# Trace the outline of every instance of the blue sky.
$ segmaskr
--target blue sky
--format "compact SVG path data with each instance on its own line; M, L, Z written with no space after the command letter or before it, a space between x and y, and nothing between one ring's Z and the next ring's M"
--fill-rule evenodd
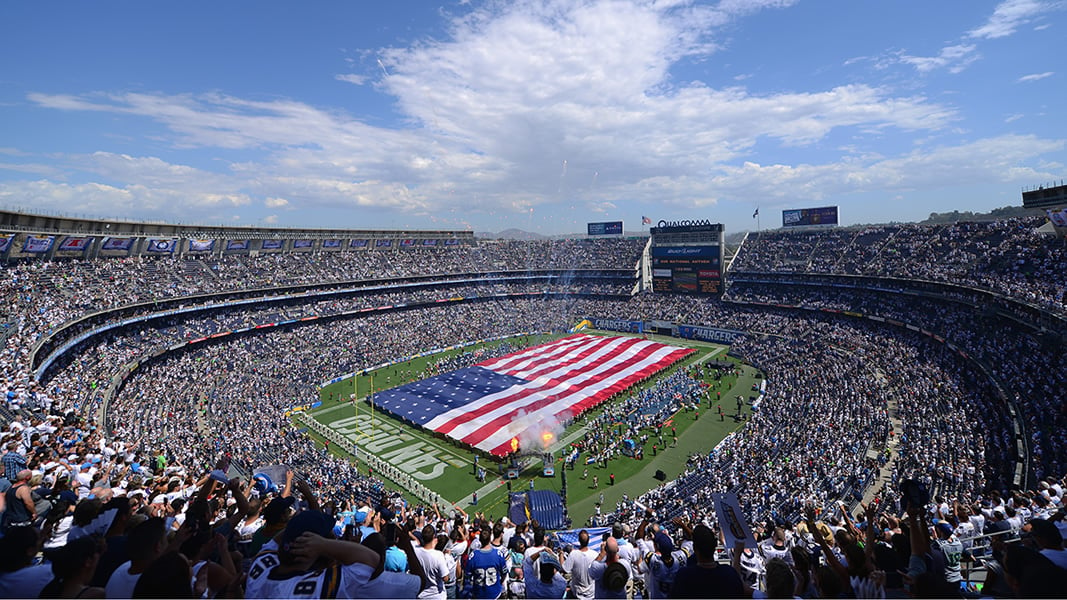
M587 221L624 220L629 231L640 229L641 216L659 219L705 218L725 223L729 232L756 228L751 215L758 205L763 228L779 226L781 209L839 204L843 224L922 219L932 211L981 210L1020 203L1020 188L1067 178L1067 139L1064 31L1067 3L1061 0L836 2L793 0L525 0L472 2L4 2L0 12L0 206L68 214L207 224L498 230L515 227L548 234L584 231Z

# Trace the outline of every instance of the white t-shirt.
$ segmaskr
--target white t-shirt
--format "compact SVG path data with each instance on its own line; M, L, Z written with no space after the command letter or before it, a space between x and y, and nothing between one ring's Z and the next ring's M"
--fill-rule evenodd
M433 600L446 600L446 593L444 587L444 581L449 575L447 562L442 552L437 550L428 550L422 547L416 546L415 551L417 557L422 565L429 582L429 586L419 592L418 598Z
M378 577L365 583L348 588L345 592L349 598L414 598L419 592L421 580L417 575L387 571L383 571Z
M105 589L107 598L131 598L133 593L134 588L139 579L142 574L130 574L129 571L132 566L132 561L127 561L121 565L113 572L106 585Z
M589 573L589 565L597 558L598 552L588 548L583 551L575 549L565 559L563 565L564 569L571 577L571 587L579 600L588 600L593 598L595 590L594 582Z

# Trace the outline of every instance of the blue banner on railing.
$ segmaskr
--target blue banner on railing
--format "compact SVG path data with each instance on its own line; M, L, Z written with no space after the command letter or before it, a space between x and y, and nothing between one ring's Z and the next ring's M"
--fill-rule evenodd
M24 245L23 252L38 253L44 253L51 249L54 242L54 236L27 236Z
M88 248L91 242L92 238L88 237L81 237L67 236L59 245L58 250L63 251L83 251Z
M10 246L13 239L15 235L9 235L0 237L0 253L7 251Z
M265 250L274 250L283 248L284 241L282 240L263 240L261 248Z
M176 240L172 239L149 238L145 249L149 252L164 253L173 253L176 246Z
M213 250L216 241L212 239L189 239L189 252L209 252Z
M293 241L292 247L295 249L309 248L313 247L313 240L307 239L299 239Z
M248 250L250 246L250 240L227 240L226 251L235 251Z
M744 332L733 330L710 327L686 325L678 325L678 336L685 339L693 339L712 342L723 343L731 343L739 337L745 335Z
M105 239L101 247L102 250L109 251L117 250L120 251L128 251L132 248L133 238L117 238L112 237Z
M338 248L342 247L342 240L338 239L327 239L322 241L322 248Z

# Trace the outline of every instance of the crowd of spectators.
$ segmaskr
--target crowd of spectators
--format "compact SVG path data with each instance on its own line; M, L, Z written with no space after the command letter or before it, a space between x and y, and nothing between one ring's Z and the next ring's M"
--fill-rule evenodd
M1067 247L1063 240L1036 231L1044 221L1043 216L982 222L961 222L937 225L900 224L808 231L777 230L750 235L730 269L735 272L833 273L916 279L962 284L996 291L1010 297L1039 305L1054 312L1067 313L1067 269Z
M1060 355L1025 328L950 300L916 303L913 297L853 289L828 291L753 284L731 289L731 302L647 294L616 300L621 286L608 284L451 286L196 314L120 329L82 346L38 384L30 377L27 348L58 325L90 309L219 290L372 277L532 268L629 268L641 245L629 241L600 244L585 242L490 243L370 258L371 252L159 260L135 259L22 264L8 268L0 285L11 299L1 358L9 426L4 436L5 515L0 595L183 595L318 596L330 584L350 595L422 597L561 594L566 586L577 597L708 596L708 580L742 596L746 587L769 595L882 597L889 590L959 594L957 542L976 558L995 558L986 584L1016 594L1063 582L1062 522L1064 403ZM434 348L510 333L566 330L577 316L665 320L742 331L731 351L765 373L766 393L738 399L736 417L748 423L705 454L693 456L683 476L619 505L590 524L612 527L601 543L570 548L538 529L467 514L459 507L411 506L397 500L381 481L315 447L284 415L315 397L316 386L331 377ZM904 226L751 237L734 269L824 273L845 272L968 283L1062 309L1064 285L1053 265L1063 254L1019 220L988 225ZM649 390L624 398L587 424L582 450L605 461L622 451L621 438L663 450L663 418L707 399L712 389L681 368ZM254 325L469 294L574 291L577 285L589 296L501 299L319 321L222 339L150 359L126 378L101 421L104 393L123 366L187 340ZM715 566L718 524L709 498L724 491L736 494L759 544L729 552L733 567ZM759 303L874 314L935 332L967 352L956 352L927 335L842 314L769 307ZM230 462L248 469L284 463L291 472L273 485L227 477ZM1004 398L1021 412L1029 455L1018 455ZM891 482L855 516L849 513L885 467ZM1029 460L1032 489L1011 489L1012 475L1023 459ZM445 371L483 359L471 352L433 367ZM47 548L44 565L31 564L40 548ZM913 488L925 489L930 498L912 498ZM975 537L996 533L992 546ZM982 280L976 262L994 274ZM1025 532L1021 545L1004 541Z

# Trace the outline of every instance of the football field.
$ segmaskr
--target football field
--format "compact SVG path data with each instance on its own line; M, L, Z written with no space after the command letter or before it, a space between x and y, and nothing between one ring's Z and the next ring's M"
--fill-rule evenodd
M613 399L589 411L554 436L546 448L555 454L555 476L543 477L541 458L531 459L517 480L505 480L503 464L456 441L401 420L372 405L368 398L372 387L379 392L426 378L428 366L448 356L476 350L478 345L407 361L327 386L321 390L322 406L295 417L319 443L328 441L331 452L356 461L363 472L370 470L416 500L432 501L502 516L507 510L507 490L546 489L561 491L566 477L566 494L571 516L578 524L594 511L600 499L611 506L625 494L632 498L661 483L652 476L661 469L669 481L681 474L690 455L705 453L744 422L734 418L734 401L725 402L740 394L747 398L757 380L755 369L742 365L739 376L707 377L710 397L722 396L725 415L721 420L716 409L705 401L695 410L679 410L666 426L652 435L672 433L666 436L667 447L637 458L619 456L603 464L576 464L572 470L565 470L560 451L585 435L592 417L621 399ZM639 390L653 385L662 377L709 359L738 361L726 355L728 347L661 336L648 336L657 342L694 349L693 353L632 389ZM534 346L559 340L565 335L523 336L511 341L518 346ZM614 486L608 483L614 473ZM483 480L476 475L484 470Z

